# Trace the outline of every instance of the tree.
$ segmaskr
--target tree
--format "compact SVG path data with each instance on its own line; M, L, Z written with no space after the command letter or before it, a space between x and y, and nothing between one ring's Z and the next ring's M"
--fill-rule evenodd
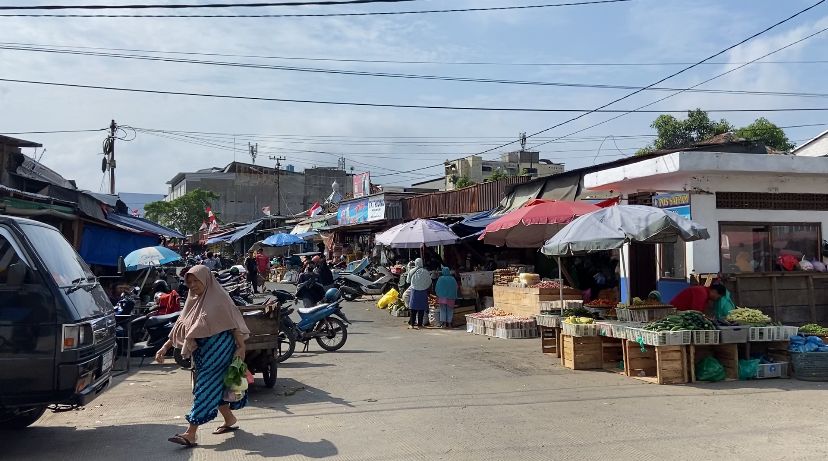
M495 170L494 170L491 175L487 178L485 182L490 182L497 181L499 180L508 178L510 176L503 169L499 168Z
M463 176L459 178L458 178L455 183L455 189L459 189L471 186L476 184L475 182L471 180L468 176Z
M657 132L657 138L653 143L637 151L635 155L643 155L659 149L671 149L687 147L723 133L732 132L737 136L748 140L760 142L775 149L787 151L793 148L783 130L764 118L760 118L744 128L736 129L729 121L722 119L718 121L711 120L707 113L700 109L688 111L687 119L679 120L672 115L664 114L657 117L651 125Z
M211 201L220 197L213 192L200 189L196 189L170 201L160 201L149 203L144 206L146 217L161 224L174 229L186 235L191 234L196 234L206 218L206 209Z
M786 152L792 150L796 145L790 142L783 130L773 123L761 116L749 125L736 130L735 134L740 137L749 140L760 142L767 146L777 150Z

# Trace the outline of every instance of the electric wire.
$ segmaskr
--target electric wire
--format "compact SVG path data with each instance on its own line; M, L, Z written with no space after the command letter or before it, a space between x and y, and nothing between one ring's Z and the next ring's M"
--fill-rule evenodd
M577 6L598 5L630 2L633 0L593 0L562 3L523 5L511 5L494 7L461 8L418 10L388 11L358 12L328 13L267 14L80 14L58 13L2 13L0 17L56 18L309 18L332 17L353 17L376 16L407 15L477 12L542 9L547 8Z
M239 2L180 4L124 4L120 5L102 4L54 5L20 5L0 6L0 10L66 10L70 9L93 10L136 9L196 9L239 8L285 7L306 6L332 6L356 4L391 3L407 3L421 0L314 0L310 1L282 2Z

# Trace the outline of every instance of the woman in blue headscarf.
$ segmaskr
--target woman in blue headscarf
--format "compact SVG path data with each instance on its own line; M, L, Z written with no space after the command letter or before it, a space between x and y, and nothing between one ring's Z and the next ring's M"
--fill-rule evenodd
M452 328L452 324L455 301L458 294L458 285L456 280L451 274L449 267L442 267L442 274L437 280L435 287L435 291L440 308L439 320L442 328Z

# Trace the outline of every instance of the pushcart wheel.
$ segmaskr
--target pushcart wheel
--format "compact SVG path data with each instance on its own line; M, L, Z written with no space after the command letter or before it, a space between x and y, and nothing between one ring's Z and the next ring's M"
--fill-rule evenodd
M263 375L265 386L268 388L273 388L276 383L277 375L278 363L275 357L269 360L263 371Z

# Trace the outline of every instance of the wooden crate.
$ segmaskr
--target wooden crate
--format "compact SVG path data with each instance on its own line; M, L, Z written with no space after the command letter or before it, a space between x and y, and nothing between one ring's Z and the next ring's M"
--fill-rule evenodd
M539 326L542 353L547 354L558 354L558 332L559 328L551 327Z
M474 313L475 310L473 306L464 306L462 307L455 307L453 316L452 321L452 325L456 327L466 325L466 315Z
M645 346L644 351L636 341L623 340L624 375L648 382L658 384L685 384L690 380L687 362L687 346Z
M525 288L495 285L493 288L494 306L517 316L531 316L540 314L541 310L540 302L561 300L560 294L558 289L545 288ZM571 289L565 289L563 300L581 300L581 294Z
M738 380L739 374L739 362L738 344L720 344L716 345L689 345L689 365L691 372L691 382L697 382L696 375L696 364L703 359L707 357L713 357L719 361L723 366L725 370L727 380Z
M624 340L608 337L601 337L602 341L602 361L604 370L618 371L623 361L623 344Z
M597 336L589 337L574 337L566 335L561 335L562 349L562 360L565 367L575 370L598 369L603 368L602 347L602 338Z

